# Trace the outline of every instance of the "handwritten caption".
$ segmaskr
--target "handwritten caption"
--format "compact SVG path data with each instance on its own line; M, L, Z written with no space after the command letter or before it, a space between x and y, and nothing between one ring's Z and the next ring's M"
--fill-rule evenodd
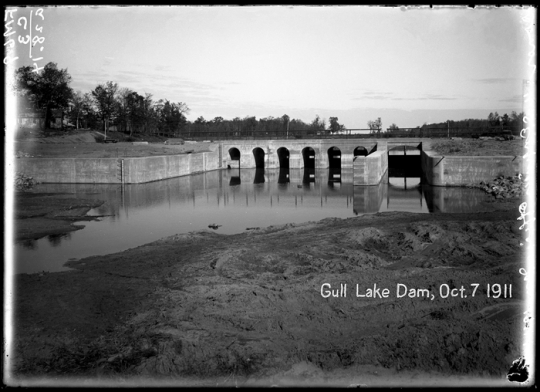
M524 116L523 120L524 126L520 134L524 142L525 153L523 157L523 165L527 174L525 181L525 193L532 201L536 195L535 167L536 159L535 143L536 123L536 83L532 82L536 77L536 34L536 14L529 13L521 19L524 23L530 49L527 65L530 71L530 80L524 80L524 92L523 96ZM528 352L527 358L533 355L531 351L534 327L534 308L532 302L536 291L535 286L534 274L536 269L536 263L533 257L528 257L528 267L518 269L525 283L525 292L527 299L523 320L525 333L524 346L524 352ZM525 233L525 241L520 243L520 246L525 246L530 253L536 246L536 240L530 241L531 233L535 234L536 229L533 223L536 219L534 215L536 209L534 204L530 209L526 201L519 205L519 219L524 223L518 228Z
M28 45L28 56L33 62L33 72L38 72L44 68L39 62L43 60L42 53L44 49L45 38L43 35L43 23L45 19L43 7L36 10L30 10L23 8L5 10L4 23L5 30L4 34L5 40L4 47L14 53L16 47ZM20 58L13 53L5 56L3 62L6 65ZM25 13L25 15L20 14Z

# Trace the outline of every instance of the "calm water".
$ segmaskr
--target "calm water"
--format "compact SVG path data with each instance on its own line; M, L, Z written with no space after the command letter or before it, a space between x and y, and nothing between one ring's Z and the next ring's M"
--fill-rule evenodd
M345 218L365 214L388 211L402 211L426 213L478 211L478 205L488 197L477 189L431 187L421 184L419 177L396 177L391 173L378 186L362 187L353 185L352 171L287 169L281 170L236 169L222 170L150 183L127 185L41 184L35 191L65 193L71 197L94 198L106 201L103 205L90 211L88 215L112 215L93 222L77 222L86 228L61 236L52 236L15 245L15 270L19 273L68 270L62 265L70 259L117 252L138 246L173 234L205 229L211 224L219 224L218 233L229 234L244 232L247 228L314 221L329 217Z

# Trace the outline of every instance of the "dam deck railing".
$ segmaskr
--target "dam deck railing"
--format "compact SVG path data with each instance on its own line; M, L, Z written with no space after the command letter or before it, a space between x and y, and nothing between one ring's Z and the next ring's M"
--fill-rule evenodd
M289 130L277 131L255 130L223 131L208 131L202 130L161 134L164 136L184 139L185 140L257 140L262 139L271 140L282 139L280 140L309 139L341 139L386 138L478 138L484 136L493 137L513 134L512 131L496 127L498 128L402 128L398 130L391 130L389 129L385 132L381 130L357 129L350 129L336 133L332 133L328 131L302 130Z

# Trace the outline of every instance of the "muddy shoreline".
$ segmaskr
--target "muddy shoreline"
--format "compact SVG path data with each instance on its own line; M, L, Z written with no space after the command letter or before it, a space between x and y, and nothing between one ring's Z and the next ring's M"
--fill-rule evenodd
M88 216L87 214L90 209L98 207L105 202L101 200L76 198L69 194L21 192L15 193L14 220L14 238L15 242L22 242L30 240L36 240L46 236L62 235L77 230L83 229L85 225L78 225L72 222L93 220L99 218L99 216Z
M14 369L18 380L69 380L74 377L103 382L157 381L186 385L350 385L424 384L436 380L503 382L513 361L519 357L522 343L516 334L521 324L520 310L524 299L520 269L523 259L517 200L494 204L495 212L470 214L434 214L386 213L264 228L227 236L209 230L176 235L115 254L91 257L67 264L75 270L57 273L23 274L15 276ZM86 200L75 204L66 196L62 202L39 218L70 223L69 218L100 201ZM322 288L326 282L336 289L347 283L347 296L325 298ZM512 297L493 299L493 284L512 285ZM442 297L446 290L465 288L468 297ZM388 297L368 297L368 289L374 288L388 289ZM427 289L435 297L409 296L410 289Z

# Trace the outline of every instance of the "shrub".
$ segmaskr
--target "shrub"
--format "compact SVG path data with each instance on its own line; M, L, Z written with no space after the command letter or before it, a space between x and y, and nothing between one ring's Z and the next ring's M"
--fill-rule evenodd
M16 191L23 192L30 190L35 186L38 182L31 177L25 175L25 174L21 173L17 173L16 175L15 182L15 187Z
M490 182L480 182L479 187L487 193L491 194L493 196L497 199L518 198L522 197L525 190L525 184L523 180L518 175L505 177L503 175L499 175L497 178Z

